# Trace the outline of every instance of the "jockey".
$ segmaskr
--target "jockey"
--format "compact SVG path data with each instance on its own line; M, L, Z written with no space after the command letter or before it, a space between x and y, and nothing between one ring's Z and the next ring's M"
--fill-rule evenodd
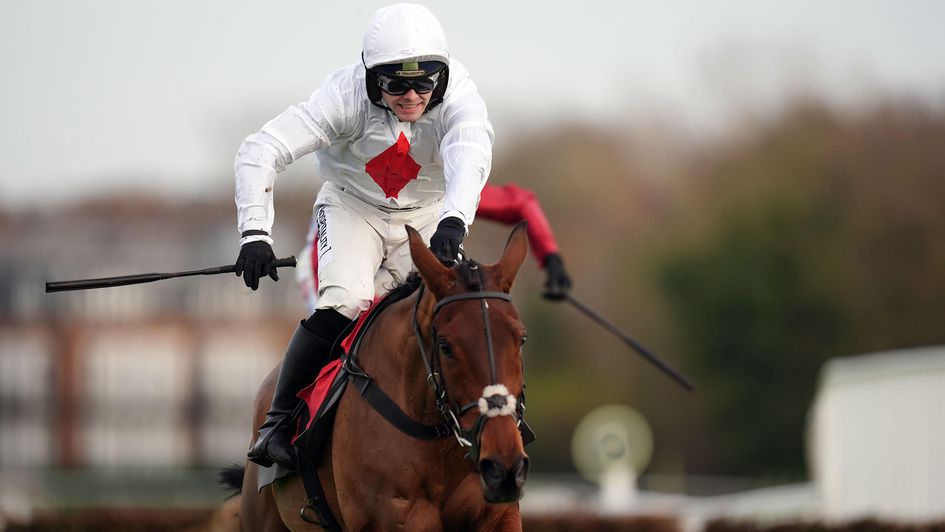
M275 463L294 468L295 458L290 441L294 428L287 422L298 401L296 393L313 379L330 358L331 347L342 330L382 292L405 279L413 267L405 227L409 223L429 242L434 253L445 262L455 261L475 215L477 201L491 169L493 132L485 104L463 65L449 54L445 34L430 10L415 4L398 4L375 11L363 39L361 61L334 71L307 100L284 111L242 142L235 161L238 226L241 236L236 272L255 291L261 277L279 278L272 264L273 187L277 173L302 156L314 152L316 173L326 180L313 205L317 230L318 302L312 315L299 324L287 348L269 411L247 456L264 467Z
M565 268L551 227L534 193L513 183L502 186L487 183L481 192L480 199L476 213L477 219L485 219L507 224L514 224L525 219L528 223L527 230L530 246L540 267L546 271L543 296L550 300L562 300L571 286L571 280ZM316 243L318 239L318 228L317 219L313 216L308 234L306 245L299 254L299 260L296 270L296 280L308 310L312 312L317 308L318 296L318 259Z

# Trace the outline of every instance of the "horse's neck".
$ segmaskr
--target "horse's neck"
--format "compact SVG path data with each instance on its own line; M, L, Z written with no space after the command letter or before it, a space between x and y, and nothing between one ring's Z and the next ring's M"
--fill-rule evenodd
M435 298L427 290L423 290L394 304L380 316L376 324L372 340L364 346L371 346L359 355L362 367L399 406L406 413L418 421L437 422L441 419L437 412L431 388L426 384L427 372L415 334L414 309L417 309L417 317L425 345L429 346L429 325ZM417 307L417 297L421 297L420 305Z

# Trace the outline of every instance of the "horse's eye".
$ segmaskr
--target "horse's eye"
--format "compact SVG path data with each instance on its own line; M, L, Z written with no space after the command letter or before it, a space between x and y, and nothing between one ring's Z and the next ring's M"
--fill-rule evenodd
M524 346L527 340L527 335L522 335L520 342L520 348Z
M447 358L452 358L454 354L448 342L443 339L439 339L437 343L438 350Z

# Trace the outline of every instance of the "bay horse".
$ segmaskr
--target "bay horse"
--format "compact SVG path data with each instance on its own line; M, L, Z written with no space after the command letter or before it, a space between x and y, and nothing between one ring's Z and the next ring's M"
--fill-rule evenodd
M445 438L420 440L402 432L373 408L350 380L337 404L333 428L316 467L329 506L343 531L446 531L465 530L522 531L519 504L529 465L520 430L523 411L524 374L521 350L527 333L508 294L528 250L524 222L512 231L501 258L492 266L465 260L453 267L444 266L427 247L419 233L407 226L411 254L421 282L413 294L394 303L377 315L362 337L356 363L408 418L420 424L441 424L450 427ZM247 461L242 489L240 517L243 531L321 530L305 517L306 494L299 474L288 475L257 491L258 465ZM260 425L269 405L279 367L275 368L260 388L255 401L254 429Z

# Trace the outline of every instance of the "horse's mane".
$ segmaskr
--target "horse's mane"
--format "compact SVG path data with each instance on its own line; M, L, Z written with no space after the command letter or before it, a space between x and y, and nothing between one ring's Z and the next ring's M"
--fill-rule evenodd
M479 264L473 260L464 260L455 266L467 288L474 290L482 290L482 283L479 268Z
M414 293L423 282L419 272L413 270L404 281L393 286L388 292L387 298L391 301L397 301L407 297ZM477 270L480 266L476 261L463 259L460 263L453 267L458 271L462 280L469 289L476 290L481 289L481 279Z
M387 297L392 301L396 301L407 297L417 290L422 283L422 279L417 271L412 271L404 281L392 287L389 291Z

